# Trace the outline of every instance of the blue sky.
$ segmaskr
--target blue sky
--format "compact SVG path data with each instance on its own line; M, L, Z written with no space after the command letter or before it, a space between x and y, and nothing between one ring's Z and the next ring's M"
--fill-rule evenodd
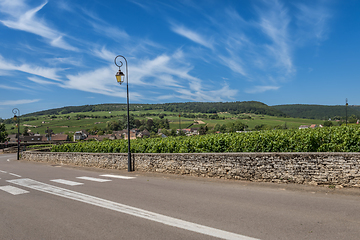
M183 0L179 1L157 0L97 0L60 0L52 1L0 0L0 118L10 118L15 107L23 114L59 107L107 103L126 103L126 85L119 85L114 76L118 69L113 62L117 55L124 55L128 62L130 103L160 103L202 101L208 102L223 101L260 101L268 105L289 104L310 104L341 105L347 97L351 106L360 104L359 30L360 22L360 1L350 0L305 1L257 0Z

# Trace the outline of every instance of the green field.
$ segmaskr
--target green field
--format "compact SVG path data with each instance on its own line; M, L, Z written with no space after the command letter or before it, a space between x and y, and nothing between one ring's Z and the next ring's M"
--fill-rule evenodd
M100 111L98 112L81 112L56 115L46 115L34 117L27 117L21 118L20 131L22 132L26 125L34 133L44 134L47 128L52 129L54 133L61 133L70 134L76 131L90 129L94 128L95 126L100 129L105 129L107 121L117 121L128 113L125 111L112 111L110 112ZM215 114L203 114L209 117L188 118L183 117L187 113L180 113L181 128L185 128L194 123L193 127L207 126L210 131L216 124L223 124L235 121L240 121L248 126L247 130L253 130L258 125L266 124L269 128L279 126L285 126L291 129L297 129L300 125L321 124L325 121L321 120L296 118L288 118L272 116L251 114L241 114L219 113L219 119L210 119L209 116L214 115ZM168 119L170 124L171 129L179 129L179 113L169 112L158 110L143 110L141 111L132 111L129 113L139 120L152 118L153 119L158 119L160 114L165 114L164 119ZM15 123L10 124L6 124L6 128L9 135L18 132ZM75 116L93 116L79 119Z

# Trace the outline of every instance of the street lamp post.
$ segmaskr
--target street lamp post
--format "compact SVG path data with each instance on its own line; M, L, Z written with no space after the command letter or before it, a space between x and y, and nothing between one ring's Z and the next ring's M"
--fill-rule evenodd
M346 97L346 127L347 125L347 111L348 103L348 99Z
M20 110L18 108L14 108L12 111L12 112L14 115L14 120L15 122L18 121L17 126L18 124L18 131L17 140L18 144L17 153L17 160L19 160L20 143Z
M116 66L118 66L119 67L119 71L115 74L118 83L121 85L124 81L124 77L126 76L127 94L127 129L128 147L128 172L134 171L133 170L131 158L130 139L130 132L129 113L129 96L128 77L128 65L127 61L125 57L121 55L117 55L119 56L116 56L114 61ZM120 57L124 59L126 64L126 75L121 71L120 67L124 64L120 61L119 60L119 65L116 61L118 57Z

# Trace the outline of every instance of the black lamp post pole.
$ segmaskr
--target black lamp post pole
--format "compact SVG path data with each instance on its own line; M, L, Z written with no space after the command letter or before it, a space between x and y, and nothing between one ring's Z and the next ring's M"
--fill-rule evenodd
M20 144L20 110L18 108L14 108L12 111L12 112L14 115L15 122L17 118L18 122L18 131L17 140L18 144L16 145L18 145L17 152L17 160L19 160Z
M348 103L348 99L346 97L346 127L347 125L347 121L348 123L347 118L347 109Z
M120 65L117 64L116 60L118 57L122 57L125 61L126 65L126 75L127 93L127 125L128 151L128 172L129 172L133 171L133 168L131 158L130 138L130 127L129 108L129 96L128 77L128 65L127 61L125 57L121 55L117 55L114 61L116 66L118 66L119 67L119 71L116 75L117 79L119 75L120 76L123 76L123 74L120 69L120 68L123 64L121 61L119 61ZM121 84L122 83L118 78L118 82Z

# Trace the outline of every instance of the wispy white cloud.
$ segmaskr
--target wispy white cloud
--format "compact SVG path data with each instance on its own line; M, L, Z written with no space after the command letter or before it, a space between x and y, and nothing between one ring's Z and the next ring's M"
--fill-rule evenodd
M56 73L60 70L56 68L50 68L42 67L31 65L26 64L18 65L13 64L7 61L0 55L0 70L13 71L15 70L18 71L29 73L35 75L36 75L54 80L60 81L60 77Z
M211 49L213 49L213 45L212 40L206 38L202 36L198 33L183 26L175 25L173 25L172 28L173 31L178 34L192 41Z
M245 92L250 94L261 93L272 90L277 90L281 87L277 86L254 86L254 87L250 89L246 89Z
M124 91L120 92L115 90L114 87L116 86L115 73L116 73L112 68L108 67L102 67L91 71L85 72L81 72L75 75L70 74L66 76L68 80L63 83L62 87L66 88L75 89L88 92L96 93L113 96L123 97L125 92Z
M247 75L244 69L243 65L244 65L241 59L237 56L231 55L230 57L220 56L219 56L222 61L223 65L227 66L228 67L234 72L238 73L244 76L246 76Z
M109 61L113 61L113 60L115 57L114 52L112 52L108 50L107 50L105 46L104 46L102 47L100 48L102 49L96 48L95 47L92 51L92 53L93 55L98 57L104 60Z
M226 83L221 89L211 90L212 86L205 86L202 80L189 74L193 67L186 65L180 61L184 56L181 50L178 49L173 55L161 55L151 60L148 59L141 62L136 66L131 68L132 75L131 80L140 85L147 84L153 85L160 89L169 91L173 94L167 94L157 97L158 100L170 99L170 97L175 98L194 101L222 101L225 99L230 99L235 96L238 91L234 89L230 89ZM151 84L149 83L150 79L153 79Z
M154 85L159 86L163 88L188 88L192 91L198 91L202 88L201 85L201 80L189 74L190 70L194 68L181 62L181 54L178 50L174 55L170 56L165 54L158 56L153 59L146 59L141 61L136 65L130 67L132 75L131 79L137 84L148 84L149 79L152 79Z
M66 42L63 38L64 34L62 34L47 25L42 19L37 19L36 14L48 3L46 2L34 8L28 7L24 2L19 0L13 1L0 1L0 11L7 14L11 16L11 19L5 19L0 20L1 23L9 28L29 32L40 36L48 40L49 44L56 47L72 51L78 51L78 49L72 46Z
M8 100L0 101L0 105L11 106L24 104L28 104L38 102L42 99L23 99L21 100Z
M222 101L225 99L233 99L235 95L236 95L238 91L234 89L230 89L229 86L226 85L221 88L216 90L204 91L191 91L188 89L179 89L175 91L177 92L176 97L178 98L189 101L189 100L194 101L199 101L203 102L203 101L207 102Z
M0 84L0 89L2 89L6 90L4 89L9 90L24 90L24 89L16 87L6 85Z
M260 16L259 26L265 35L270 39L272 43L266 45L268 50L271 55L277 62L278 67L283 67L288 74L293 73L295 69L292 62L291 50L291 42L289 34L289 24L291 20L288 14L288 11L279 1L275 0L267 3L266 10L258 10L259 18Z
M85 8L81 8L81 9L85 15L89 17L91 19L86 19L87 23L88 24L93 27L94 31L101 34L106 36L111 39L115 40L117 42L129 38L129 36L127 32L121 29L120 29L116 26L112 25L108 23L102 19L95 13Z
M129 0L129 1L145 10L150 12L151 11L151 7L150 7L146 5L142 2L135 0Z
M90 71L85 72L81 72L75 75L70 75L70 74L66 76L68 80L64 81L60 86L64 88L73 89L93 93L100 94L113 97L119 97L126 98L126 88L120 87L115 78L116 68L108 66L110 67L104 67L100 68ZM132 100L141 99L140 95L135 91L131 91L131 96Z
M43 80L39 78L35 77L28 77L29 80L38 84L43 85L59 85L59 82L54 82Z
M76 66L83 66L83 62L81 58L69 57L56 57L52 58L48 58L44 59L46 61L48 65L56 65L60 64Z
M301 40L317 39L318 41L322 41L326 39L329 31L328 22L331 16L330 12L324 3L320 2L321 3L315 3L315 2L310 5L300 4L294 4L298 9L298 14L294 15L296 16L297 24L300 29L298 38Z
M104 34L108 37L118 42L124 39L128 39L129 37L129 36L125 31L118 28L117 27L106 24L100 24L93 22L91 23L95 31L96 31L99 33Z

